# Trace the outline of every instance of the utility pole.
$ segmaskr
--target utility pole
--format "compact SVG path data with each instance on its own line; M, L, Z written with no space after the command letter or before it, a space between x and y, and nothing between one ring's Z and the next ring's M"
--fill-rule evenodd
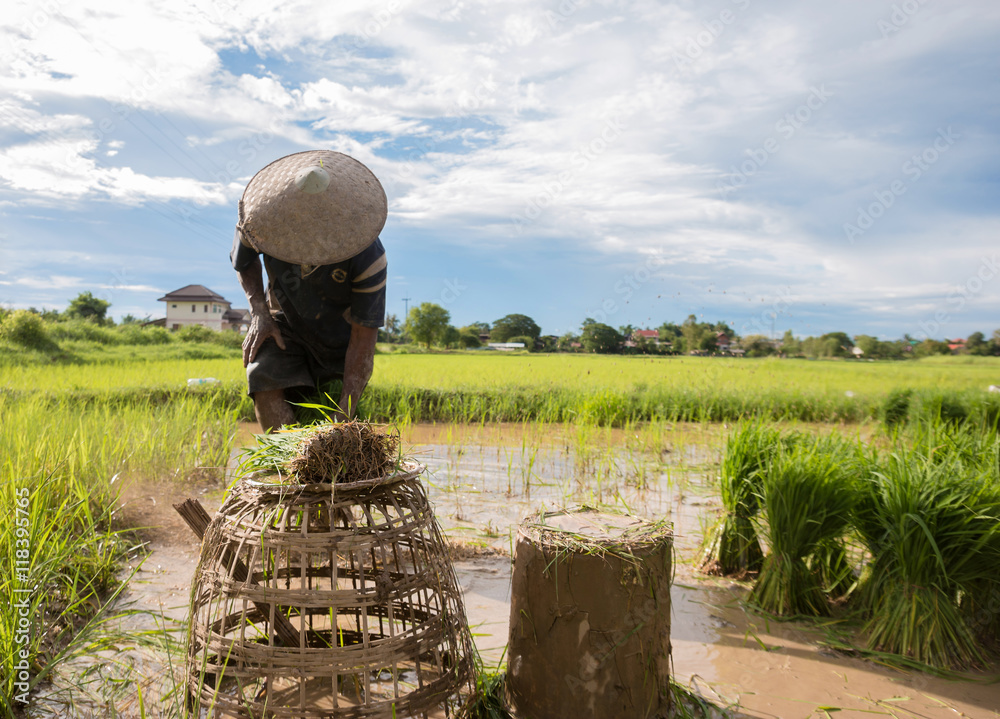
M409 302L411 298L407 297L402 299L404 302L404 322L407 320L408 316L408 302Z

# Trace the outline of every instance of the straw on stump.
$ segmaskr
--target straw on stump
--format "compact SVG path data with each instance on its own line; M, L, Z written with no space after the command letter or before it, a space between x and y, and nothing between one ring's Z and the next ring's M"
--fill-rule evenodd
M507 683L510 698L520 715L541 719L573 717L601 717L605 719L629 719L666 716L670 708L669 664L670 660L670 586L672 567L672 536L668 524L647 522L632 517L588 510L545 514L542 523L525 523L519 528L512 579L509 657Z

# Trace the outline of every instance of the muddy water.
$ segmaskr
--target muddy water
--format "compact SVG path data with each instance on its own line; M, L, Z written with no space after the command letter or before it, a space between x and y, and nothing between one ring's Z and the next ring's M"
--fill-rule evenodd
M907 674L823 650L815 641L823 634L810 624L770 623L740 607L747 585L703 577L692 569L704 527L719 509L712 483L724 429L682 425L662 434L644 437L619 431L588 431L530 426L448 427L411 426L403 430L404 447L428 468L427 489L448 538L469 546L508 550L519 521L537 511L582 504L615 506L649 518L669 518L675 525L677 558L676 580L671 592L673 660L676 677L722 706L739 706L739 715L757 717L887 716L900 717L1000 717L1000 684L952 682L917 674ZM171 502L195 495L213 512L223 498L219 488L134 487L127 498L132 517L147 526L150 552L124 600L154 613L178 629L185 618L190 585L197 559L197 543L170 508ZM494 555L460 560L455 563L477 645L487 663L500 661L508 638L510 558ZM147 717L177 716L177 693L159 702L151 698L169 691L164 653L133 649L117 659L131 667L131 678L143 677ZM96 703L79 702L75 710L50 702L31 713L37 717L140 716L134 689ZM80 664L75 675L64 671L57 683L63 688L80 684ZM157 623L149 616L129 619L131 629L151 629Z

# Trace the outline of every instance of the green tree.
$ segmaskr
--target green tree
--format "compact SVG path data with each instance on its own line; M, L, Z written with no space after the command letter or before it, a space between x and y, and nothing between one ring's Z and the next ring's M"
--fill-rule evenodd
M507 342L512 336L528 336L535 340L539 337L541 329L529 316L518 314L510 314L494 322L490 332L491 340L495 342Z
M996 355L1000 355L1000 329L996 329L992 334L990 342L991 348L991 354Z
M410 309L405 326L405 332L417 342L422 342L429 350L431 343L439 338L449 325L450 319L450 313L442 307L433 303L425 302Z
M478 334L474 332L464 329L460 330L459 343L462 347L468 349L481 347L482 343Z
M782 351L785 355L792 356L796 356L802 353L802 342L794 337L793 331L789 329L784 333L781 345Z
M579 348L572 346L576 343L580 343L580 337L571 332L567 332L558 339L556 343L557 348L561 351L566 351L573 352L578 351Z
M694 314L690 314L684 321L681 326L681 331L685 347L689 351L700 349L705 331Z
M914 354L919 357L923 357L935 355L947 355L952 353L948 343L932 339L926 339L918 344L914 349Z
M80 293L75 299L73 299L70 303L64 315L70 319L83 319L101 323L105 323L107 311L111 304L109 301L104 300L94 297L90 291Z
M619 351L624 338L617 330L605 324L592 321L584 325L581 340L585 351L596 353L615 353Z
M701 337L698 346L699 349L713 352L717 349L717 334L712 330L702 330Z
M448 325L441 334L439 338L439 343L446 348L458 348L461 337L459 330L452 325Z
M658 329L661 341L672 342L677 338L682 336L682 327L674 323L665 322L656 329Z
M846 356L854 345L849 336L843 332L833 332L821 335L820 340L823 344L825 354L822 356Z
M402 327L398 317L396 314L388 314L385 319L384 330L386 338L388 342L398 342L401 338Z
M527 351L531 352L535 351L535 339L526 335L522 335L520 336L515 336L511 337L506 341L513 343L522 343Z
M965 343L966 351L972 355L982 356L991 354L991 348L990 343L985 340L985 335L981 332L974 332L968 336Z
M758 334L745 336L740 342L748 357L762 357L771 355L776 353L773 343L768 337Z
M477 321L459 329L464 332L468 331L477 335L488 334L490 333L490 325L485 322Z
M867 335L857 335L854 339L854 343L863 353L862 357L874 359L882 357L881 346L881 342L875 337Z
M58 348L48 333L48 329L39 315L28 310L16 310L5 315L0 326L0 339L31 349L42 351L51 351Z

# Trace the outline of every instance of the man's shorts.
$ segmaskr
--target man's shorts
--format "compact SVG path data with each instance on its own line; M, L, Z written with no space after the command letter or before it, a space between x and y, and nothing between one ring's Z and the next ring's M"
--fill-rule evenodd
M276 318L286 349L282 350L272 338L268 338L259 349L255 358L247 367L248 393L252 395L257 392L296 388L315 388L343 378L344 353L306 342L297 336L283 320Z

